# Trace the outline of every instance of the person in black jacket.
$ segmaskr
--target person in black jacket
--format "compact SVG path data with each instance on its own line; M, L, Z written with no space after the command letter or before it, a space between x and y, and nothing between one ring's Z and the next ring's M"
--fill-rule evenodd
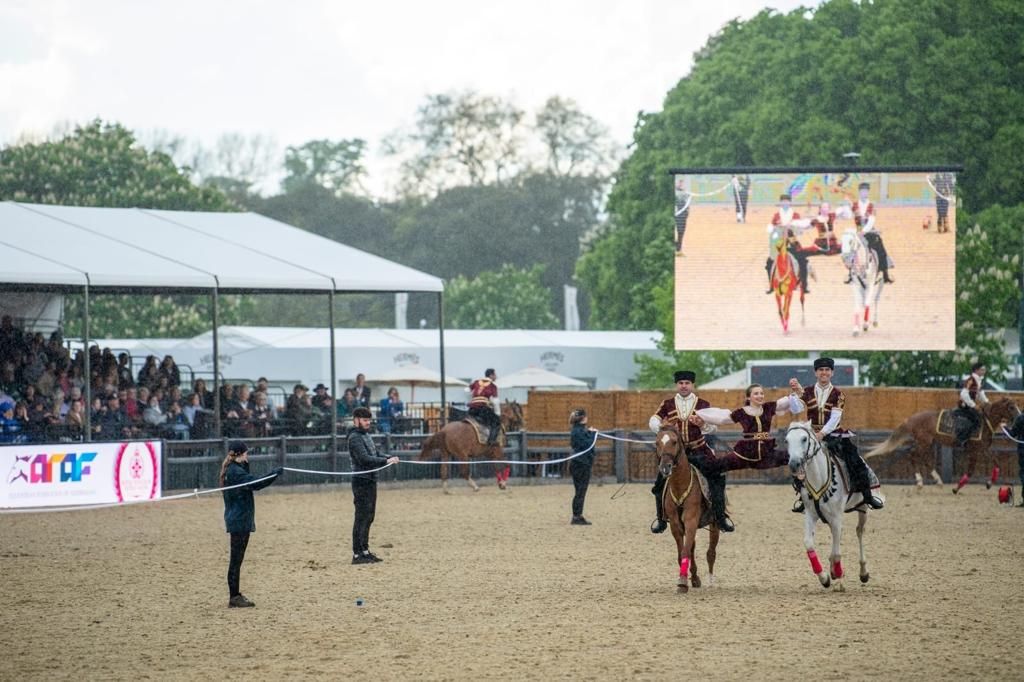
M248 450L244 442L235 440L229 443L229 451L222 464L220 475L220 487L243 486L222 491L225 508L224 515L226 530L230 535L230 559L227 579L229 591L229 607L254 607L254 603L241 594L239 589L240 571L248 543L250 534L255 531L255 512L253 492L273 484L282 472L282 468L277 468L267 477L258 477L249 473Z
M372 414L367 407L358 407L353 412L354 427L349 433L347 442L353 472L369 472L352 475L351 485L355 510L352 536L353 564L379 563L382 559L369 551L368 545L369 529L374 520L377 494L377 473L371 470L400 462L396 455L386 458L378 454L374 443L369 433L372 418Z
M570 471L573 481L575 492L572 503L572 525L592 525L583 515L584 502L589 483L595 455L593 448L595 441L595 429L587 428L587 415L584 409L578 408L570 414L570 422L571 428L570 443L573 454L587 452L570 460Z

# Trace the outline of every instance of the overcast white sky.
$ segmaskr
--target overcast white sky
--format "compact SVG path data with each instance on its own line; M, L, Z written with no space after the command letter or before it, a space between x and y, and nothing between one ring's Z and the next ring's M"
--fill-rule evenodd
M226 132L271 134L282 147L319 138L365 138L375 152L385 134L413 123L416 108L427 94L468 89L505 97L531 112L552 94L575 99L583 110L605 124L620 143L628 144L637 112L660 110L665 93L692 67L692 54L733 17L749 18L768 5L783 11L817 3L791 0L520 0L514 3L488 3L477 0L394 1L264 0L0 0L0 145L12 143L24 134L45 135L61 122L81 122L97 117L140 131L162 129L210 143Z

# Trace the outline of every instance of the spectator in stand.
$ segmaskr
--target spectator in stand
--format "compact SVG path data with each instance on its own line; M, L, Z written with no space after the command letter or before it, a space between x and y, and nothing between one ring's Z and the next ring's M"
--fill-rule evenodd
M311 403L313 410L317 433L330 433L331 419L331 413L334 408L334 400L329 394L325 385L320 382L314 389L315 394L312 398Z
M142 418L142 414L148 401L148 389L142 387L139 391L145 391L147 395L147 402L140 403L139 397L134 386L130 386L125 389L125 400L124 405L125 413L128 419L133 425L139 423Z
M51 361L47 360L44 371L36 382L36 387L40 394L49 397L53 396L56 385L57 375L56 363Z
M156 386L153 390L153 394L156 394L160 397L161 407L165 412L169 407L171 386L165 375L160 374L158 377Z
M250 407L251 397L250 387L246 384L240 384L235 387L233 409L238 415L241 431L246 437L250 437L252 433L252 411Z
M72 405L76 400L81 401L82 397L80 389L72 386L62 409L62 415L66 420L66 415L70 412Z
M237 402L234 391L234 386L230 384L224 384L220 386L220 411L224 436L230 438L238 436L241 431L242 423L241 416L237 410Z
M257 390L253 395L253 403L251 413L251 422L253 426L253 433L255 437L269 437L272 430L271 422L273 419L273 414L268 401L266 393Z
M202 379L196 379L193 384L193 393L198 394L200 397L201 406L207 410L213 410L213 396L212 392L208 390L205 381Z
M15 366L13 362L9 361L4 363L2 370L0 370L0 395L5 395L11 398L11 402L20 393L18 384L15 373Z
M185 401L179 386L173 384L168 394L168 410L170 404L177 403L181 407Z
M118 377L118 388L122 388L126 389L135 386L135 382L132 375L131 359L127 352L123 352L118 355L117 375Z
M210 419L213 411L202 406L200 395L197 393L192 393L188 397L186 406L182 410L183 413L189 425L191 437L196 438L205 438L209 430Z
M4 315L0 320L0 358L7 358L13 355L16 350L20 345L20 340L22 335L20 330L14 327L11 315Z
M36 384L41 377L45 370L44 357L41 353L38 353L34 350L30 350L27 355L22 371L22 377L21 379L24 384Z
M34 441L39 441L43 440L50 420L47 405L43 400L39 399L29 405L26 401L28 412L28 422L26 426L26 431L30 439Z
M150 354L146 359L145 363L138 375L137 384L140 386L145 386L151 389L157 385L159 374L156 357Z
M152 435L160 435L164 426L167 422L167 417L161 409L160 402L157 395L152 395L149 400L148 406L143 413L143 419L147 432Z
M180 372L172 356L166 354L159 368L159 374L167 378L169 387L179 386L180 382Z
M77 360L71 364L70 379L71 385L79 388L79 389L84 391L85 385L82 363ZM79 352L78 358L82 357Z
M42 402L42 398L38 394L35 385L31 384L28 384L21 393L21 399L27 403L30 409L34 409L35 403Z
M278 416L282 408L274 399L269 389L269 383L266 377L260 377L257 381L254 392L263 392L267 399L267 404L271 412L271 419L276 419Z
M342 398L337 404L337 413L339 421L344 420L351 420L354 409L359 406L357 405L354 389L350 388L346 388Z
M169 437L180 440L188 440L190 437L190 427L179 403L175 401L171 403L169 410L166 412L167 420L167 424L166 429Z
M84 402L79 398L71 401L70 407L65 418L65 423L67 431L67 435L76 440L83 438L85 423Z
M130 427L116 393L108 398L105 412L102 413L99 419L99 437L103 440L120 440L130 436Z
M15 406L11 401L6 401L0 404L0 443L9 444L20 442L24 442L25 437L23 433L23 427L22 422L15 417Z
M293 389L293 393L288 399L285 412L285 416L293 436L305 435L308 431L312 418L312 404L308 392L308 387L302 384L296 384Z
M365 374L359 373L356 378L356 382L354 387L351 387L356 398L357 407L364 407L369 408L371 399L371 394L370 389L365 382Z
M391 433L396 424L396 419L402 417L404 410L404 405L400 399L398 390L394 387L390 387L385 398L380 401L378 417L378 425L381 431L385 433Z
M63 391L65 395L69 395L74 387L71 381L67 367L62 367L58 364L57 386Z

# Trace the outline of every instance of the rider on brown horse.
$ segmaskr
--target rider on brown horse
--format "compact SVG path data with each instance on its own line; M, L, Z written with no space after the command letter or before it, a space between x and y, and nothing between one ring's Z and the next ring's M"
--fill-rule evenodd
M677 371L674 375L678 394L664 401L649 421L650 429L657 434L664 426L673 426L679 431L688 461L704 475L708 482L713 515L718 528L724 532L733 532L734 526L725 512L725 488L726 478L722 466L705 440L705 435L716 431L715 425L707 424L702 427L697 425L696 410L711 407L709 402L699 397L693 392L696 375L691 371ZM660 470L652 491L656 499L657 518L651 526L652 533L662 533L668 526L664 514L662 499L666 478Z
M788 192L780 195L779 210L773 214L769 235L769 254L766 264L770 287L765 294L771 294L775 289L771 288L772 280L772 272L774 265L774 252L776 239L784 239L786 249L794 258L798 265L798 276L804 293L810 293L808 289L808 265L807 260L808 254L803 250L793 228L804 230L811 226L810 221L801 219L800 214L791 209L791 196Z
M959 394L959 403L956 411L955 434L958 446L963 447L977 429L981 428L981 417L978 411L978 403L988 403L989 401L982 387L987 368L983 362L975 362L972 366L970 375L966 380Z
M474 381L469 388L471 398L468 404L469 414L485 426L489 427L488 445L494 445L501 426L501 420L495 408L498 398L498 390L494 382L496 378L495 369L489 368L485 372L485 377Z
M865 502L873 509L883 509L884 503L872 494L869 470L852 439L853 434L839 427L845 402L845 398L841 391L831 383L834 367L834 359L820 356L814 362L814 368L817 379L815 385L803 388L801 398L806 408L815 436L844 461L850 477L850 491L862 493ZM799 496L791 511L802 514L805 508ZM797 391L801 390L799 384L794 378L790 380L791 387ZM794 485L798 494L803 482L794 477Z

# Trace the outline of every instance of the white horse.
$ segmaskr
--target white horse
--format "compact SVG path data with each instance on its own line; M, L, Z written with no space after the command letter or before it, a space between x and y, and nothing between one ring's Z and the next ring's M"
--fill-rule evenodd
M853 229L846 229L841 236L841 258L850 272L854 302L853 325L853 336L858 336L861 331L868 332L869 324L878 327L878 317L879 301L885 283L880 271L877 255Z
M834 583L833 590L844 591L840 546L844 513L856 511L859 516L856 531L859 545L860 581L865 584L869 579L863 538L867 515L862 493L851 493L847 480L839 469L846 469L835 457L824 448L812 431L809 422L791 422L786 435L790 470L795 476L803 472L804 478L801 495L805 510L805 525L804 544L812 569L823 587L827 588ZM830 527L832 538L829 572L822 567L815 550L815 530L819 519Z

